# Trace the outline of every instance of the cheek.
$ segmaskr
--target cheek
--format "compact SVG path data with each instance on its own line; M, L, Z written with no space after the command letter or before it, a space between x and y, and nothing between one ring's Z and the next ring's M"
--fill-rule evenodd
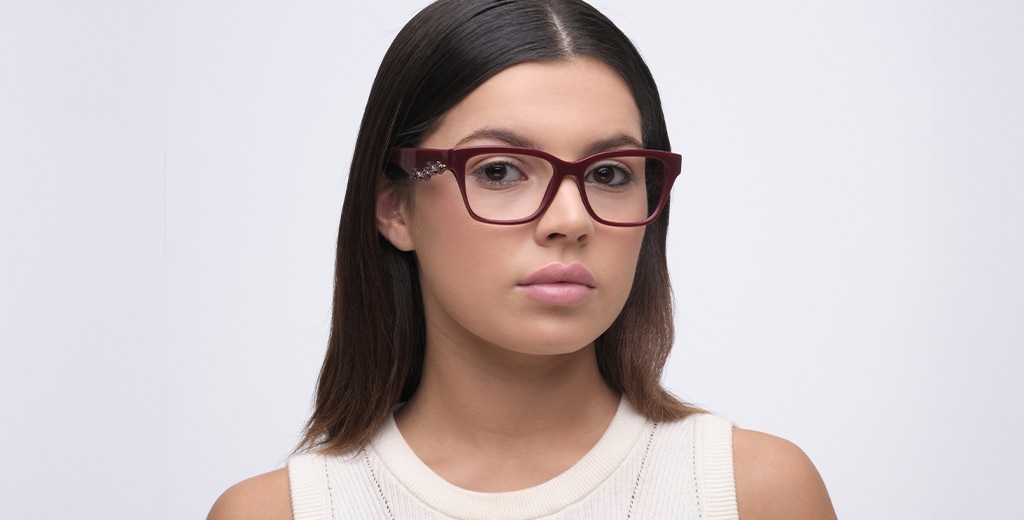
M480 339L502 345L507 335L500 330L505 321L499 318L510 309L509 300L514 286L510 258L514 256L513 244L517 241L492 226L475 221L467 213L460 199L449 199L445 205L434 199L418 207L414 230L420 286L429 337L436 338L442 337L459 342Z
M449 174L423 182L417 183L411 193L410 209L407 215L407 222L417 251L429 249L439 240L443 240L454 230L466 224L461 217L468 217L456 183Z
M491 226L475 221L469 216L453 179L448 183L434 182L449 179L435 179L418 188L414 196L413 209L409 217L409 225L421 274L421 283L427 286L457 288L472 282L474 278L488 272L488 265L494 270L492 254L500 242L495 240L496 230Z
M624 228L615 230L616 235L609 241L612 245L608 248L607 257L608 261L606 265L611 276L615 277L617 290L619 294L618 298L623 304L631 290L635 276L644 235L643 228Z

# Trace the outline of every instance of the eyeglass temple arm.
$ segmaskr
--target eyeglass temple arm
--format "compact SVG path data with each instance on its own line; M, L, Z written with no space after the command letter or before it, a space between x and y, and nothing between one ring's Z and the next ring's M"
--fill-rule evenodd
M411 178L419 180L427 180L436 175L443 173L449 166L450 150L411 148L397 148L392 153L391 160L406 172Z

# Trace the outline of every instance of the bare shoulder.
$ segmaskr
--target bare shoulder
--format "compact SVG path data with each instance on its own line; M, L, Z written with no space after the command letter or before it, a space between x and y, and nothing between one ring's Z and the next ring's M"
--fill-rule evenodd
M799 447L784 439L752 430L735 429L733 435L734 461L737 499L740 518L747 520L834 520L836 515L824 483L813 463Z
M287 468L283 468L251 478L234 485L223 493L214 504L206 520L289 520L293 518L291 503L289 481Z

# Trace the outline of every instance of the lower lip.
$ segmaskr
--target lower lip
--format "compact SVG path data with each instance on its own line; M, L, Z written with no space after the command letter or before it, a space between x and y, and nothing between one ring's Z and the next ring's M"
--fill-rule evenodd
M581 303L587 299L594 292L594 288L585 285L573 283L552 283L548 284L537 284L521 285L517 287L533 298L542 302L554 305L573 305Z

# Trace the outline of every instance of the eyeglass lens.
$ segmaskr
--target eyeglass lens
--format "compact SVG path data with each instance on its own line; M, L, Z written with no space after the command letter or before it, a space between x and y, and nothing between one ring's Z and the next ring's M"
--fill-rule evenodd
M558 186L550 186L554 173L554 166L544 158L528 155L502 153L476 155L469 158L464 165L466 199L472 211L482 218L497 221L513 221L529 217L539 209L549 188L557 191ZM584 179L585 197L596 216L606 221L625 224L640 222L648 218L657 208L668 167L661 160L640 155L624 155L603 158L586 165Z

